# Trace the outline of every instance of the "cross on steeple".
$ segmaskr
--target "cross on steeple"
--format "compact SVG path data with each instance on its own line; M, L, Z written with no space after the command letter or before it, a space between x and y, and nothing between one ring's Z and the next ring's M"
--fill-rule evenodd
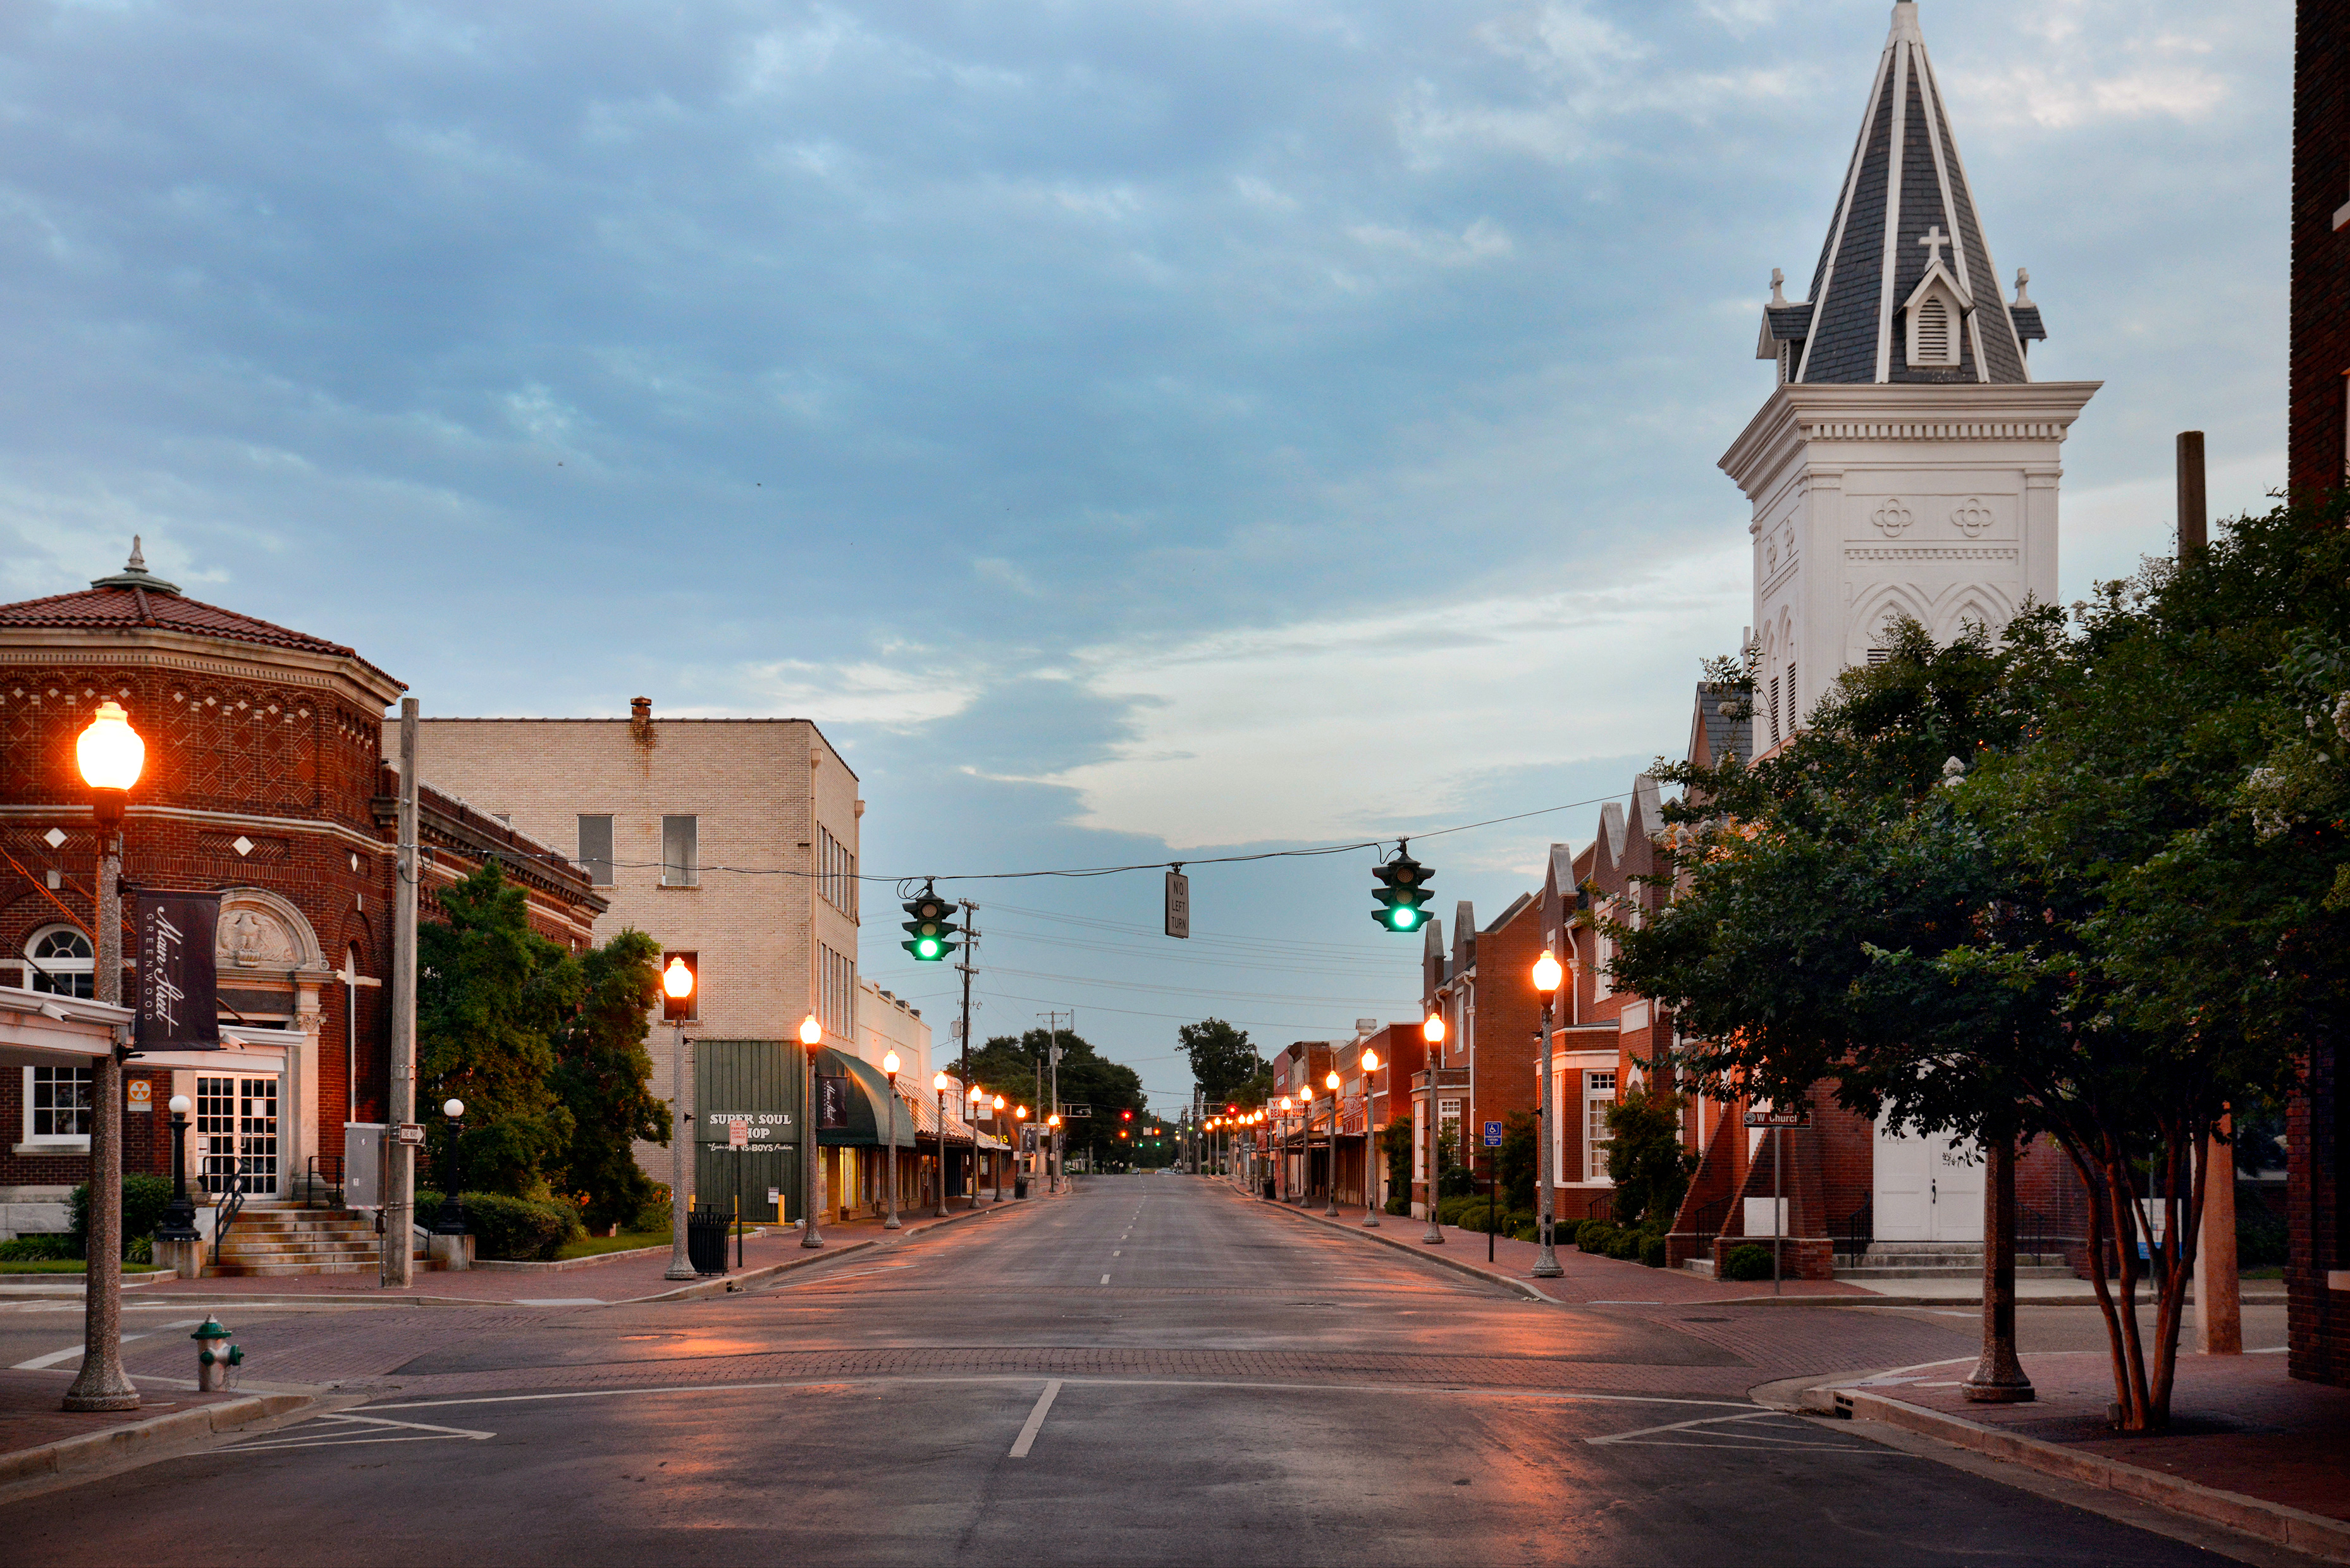
M1929 269L1939 263L1939 247L1952 243L1951 237L1943 234L1938 223L1934 223L1925 235L1920 236L1916 243L1929 247Z

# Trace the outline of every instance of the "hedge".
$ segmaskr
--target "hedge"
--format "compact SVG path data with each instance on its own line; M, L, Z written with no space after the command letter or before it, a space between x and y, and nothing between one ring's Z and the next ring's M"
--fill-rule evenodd
M461 1195L469 1233L475 1237L478 1256L499 1261L554 1261L563 1245L586 1234L578 1206L564 1200L531 1200L498 1194L470 1192ZM415 1196L415 1223L430 1231L444 1199L442 1193L419 1190Z
M148 1174L127 1174L122 1179L122 1241L127 1254L140 1239L151 1239L160 1225L173 1194L173 1184L170 1179ZM86 1256L89 1189L86 1183L75 1186L69 1196L71 1257Z
M1760 1245L1743 1244L1731 1249L1724 1259L1720 1276L1728 1281L1749 1282L1770 1279L1773 1273L1773 1256L1771 1249Z

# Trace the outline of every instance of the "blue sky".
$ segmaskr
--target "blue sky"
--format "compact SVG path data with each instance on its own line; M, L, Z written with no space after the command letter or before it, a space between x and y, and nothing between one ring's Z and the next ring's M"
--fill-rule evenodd
M1883 2L1024 5L23 3L0 10L0 589L56 593L119 565L130 533L192 594L356 644L442 714L615 714L643 693L663 712L816 717L865 780L865 865L889 874L1080 866L1396 834L1621 793L1645 760L1682 744L1698 659L1734 646L1747 607L1743 503L1714 463L1770 388L1751 350L1771 267L1809 275L1887 27ZM1926 0L1920 15L2001 265L2028 266L2050 329L2035 374L2106 381L2065 449L2065 595L2168 546L2170 433L2208 431L2215 510L2250 507L2282 479L2291 5ZM1199 871L1193 945L1159 939L1156 877L962 887L988 903L983 1031L1004 1031L1055 1005L1175 1102L1174 1022L1215 1011L1274 1044L1409 1012L1417 944L1371 928L1367 855ZM1427 843L1441 897L1494 913L1532 879L1549 840L1588 838L1591 807ZM894 923L867 929L866 970L942 1015L944 977L898 961Z

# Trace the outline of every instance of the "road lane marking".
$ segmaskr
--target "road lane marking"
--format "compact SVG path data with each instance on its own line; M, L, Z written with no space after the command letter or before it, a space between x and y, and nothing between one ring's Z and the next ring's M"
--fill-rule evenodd
M77 1344L65 1349L16 1364L10 1368L14 1370L45 1370L83 1355L85 1345ZM179 1328L195 1326L204 1320L184 1320L160 1325L153 1330L121 1336L119 1343L126 1344Z
M1704 1430L1731 1424L1787 1417L1786 1413L1773 1409L1762 1409L1737 1415L1698 1418L1610 1434L1586 1437L1583 1441L1591 1446L1679 1446L1708 1449L1717 1452L1735 1450L1728 1438L1761 1446L1749 1452L1794 1449L1867 1454L1870 1450L1832 1442L1821 1442L1748 1431ZM1708 1437L1722 1440L1709 1442L1675 1441L1665 1434L1683 1434L1690 1438Z
M1063 1383L1056 1379L1048 1382L1023 1427L1008 1456L1013 1459L1025 1459Z
M1109 1283L1111 1276L1106 1272L1100 1276L1100 1283L1106 1285Z
M497 1435L492 1432L340 1413L317 1417L317 1428L265 1440L228 1445L223 1452L236 1453L439 1440L487 1440ZM354 1428L378 1435L346 1435Z

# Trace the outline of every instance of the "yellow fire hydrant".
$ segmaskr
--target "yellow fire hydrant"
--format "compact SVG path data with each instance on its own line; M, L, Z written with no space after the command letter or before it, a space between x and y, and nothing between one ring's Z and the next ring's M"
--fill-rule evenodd
M199 1344L198 1390L207 1392L223 1390L230 1386L233 1370L241 1366L244 1359L242 1349L231 1341L231 1332L210 1316L190 1337Z

